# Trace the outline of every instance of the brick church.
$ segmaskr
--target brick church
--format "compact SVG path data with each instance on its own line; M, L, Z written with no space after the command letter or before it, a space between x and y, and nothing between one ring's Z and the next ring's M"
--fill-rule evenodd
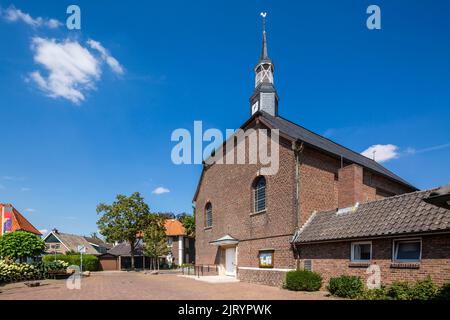
M439 284L450 280L450 188L421 191L375 161L334 142L284 118L279 115L278 96L274 84L274 65L268 54L266 33L264 29L260 59L255 68L255 88L250 100L250 117L240 128L244 130L279 129L279 171L274 175L260 175L261 164L205 164L193 199L196 213L196 265L217 265L219 273L245 281L281 286L287 271L304 268L320 272L326 281L332 276L348 274L366 277L366 268L371 264L380 265L382 282L388 283L398 279L411 280L431 275ZM434 197L440 197L440 202L433 202Z

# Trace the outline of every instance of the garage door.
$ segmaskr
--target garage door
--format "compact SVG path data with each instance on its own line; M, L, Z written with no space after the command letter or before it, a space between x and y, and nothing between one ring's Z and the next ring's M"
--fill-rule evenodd
M101 271L105 271L118 270L118 262L116 257L101 257L99 262L100 264L100 269Z

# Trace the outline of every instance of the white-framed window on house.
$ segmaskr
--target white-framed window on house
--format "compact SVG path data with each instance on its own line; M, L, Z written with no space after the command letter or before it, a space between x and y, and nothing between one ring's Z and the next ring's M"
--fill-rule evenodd
M372 258L372 242L370 241L366 241L364 242L352 242L351 245L351 261L354 262L369 262Z
M420 238L416 239L402 239L394 240L393 245L393 262L420 262L422 253L422 242Z
M174 246L173 245L173 237L170 237L170 235L167 239L167 245L170 247Z

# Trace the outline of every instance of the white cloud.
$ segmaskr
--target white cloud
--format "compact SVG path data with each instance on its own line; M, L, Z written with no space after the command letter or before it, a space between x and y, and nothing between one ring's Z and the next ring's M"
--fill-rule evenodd
M385 162L399 157L398 148L396 145L389 144L385 145L381 145L379 144L377 145L373 145L366 150L361 153L363 155L378 162Z
M155 189L151 192L154 194L160 195L161 194L168 193L171 191L168 189L163 187L159 187Z
M46 229L39 229L41 230L37 230L42 234L43 234L43 235L47 233L49 231Z
M51 39L47 39L38 37L34 37L32 41L32 48L34 52L34 60L48 71L48 77L42 76L39 71L32 72L29 79L35 82L42 91L52 98L64 98L74 103L78 104L85 100L84 91L95 89L95 82L100 79L101 71L98 60L85 48L76 41L66 40L61 42Z
M101 55L102 58L108 65L112 70L114 72L117 74L121 74L125 73L123 68L118 61L118 60L111 56L109 52L102 46L100 42L91 39L87 41L88 45L93 49L98 51Z
M36 210L32 208L28 208L24 209L24 211L32 213L37 211Z
M26 179L24 177L12 176L3 176L2 178L3 180L14 181L22 181Z
M34 18L29 14L21 11L20 9L17 9L13 6L11 6L5 10L1 11L1 16L7 21L12 22L16 22L20 21L25 23L33 27L47 27L53 29L57 28L63 24L55 19L48 19L40 17Z
M22 187L20 190L23 192L31 191L33 189L26 187Z

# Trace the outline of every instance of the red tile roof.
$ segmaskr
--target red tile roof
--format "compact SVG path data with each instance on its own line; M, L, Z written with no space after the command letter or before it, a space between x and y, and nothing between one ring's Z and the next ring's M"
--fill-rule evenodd
M173 236L186 235L186 231L184 227L181 222L175 219L168 219L165 221L166 235L169 236Z
M12 232L17 231L25 231L38 235L42 235L42 233L37 230L24 216L13 207L9 204L1 204L0 202L0 214L1 216L2 207L6 206L10 206L13 208L12 213Z

